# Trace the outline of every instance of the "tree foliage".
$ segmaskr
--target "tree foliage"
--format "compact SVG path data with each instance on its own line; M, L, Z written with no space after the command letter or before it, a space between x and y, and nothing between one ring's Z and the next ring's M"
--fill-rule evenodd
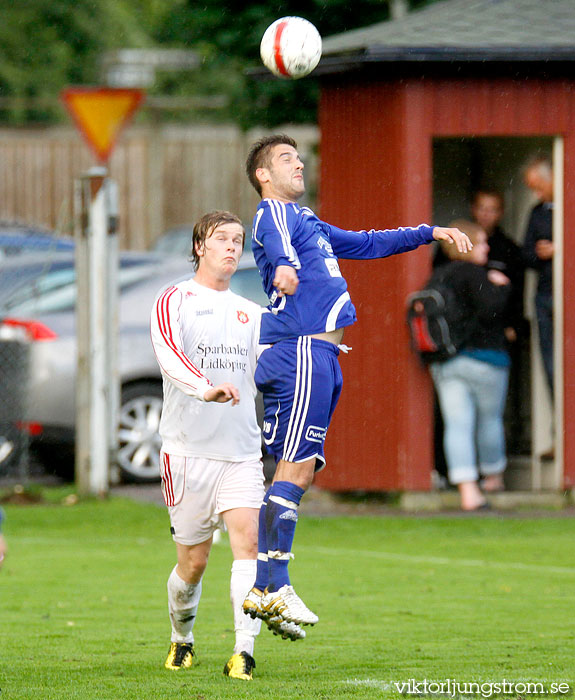
M61 89L70 84L93 84L99 82L99 62L103 51L118 46L144 47L153 45L153 41L136 18L128 3L115 0L57 0L22 0L11 5L4 4L0 26L0 115L3 122L18 123L25 121L49 122L56 120L59 114L55 100Z
M228 108L222 111L223 118L235 120L245 127L257 124L268 126L289 122L315 122L319 88L318 81L312 76L296 81L278 79L270 75L268 80L256 80L245 72L251 67L260 66L259 43L266 28L277 18L288 15L302 16L314 23L323 37L389 19L389 0L328 0L293 0L289 4L278 0L267 2L260 0L204 0L200 6L193 0L181 0L166 18L156 37L161 42L176 42L181 45L201 49L204 61L201 76L189 76L188 89L192 89L191 82L200 91L223 90L230 100ZM411 7L424 4L427 0L410 0Z
M20 0L13 4L4 3L0 34L0 120L5 123L54 122L63 117L56 97L65 86L77 84L97 84L101 83L100 63L104 51L122 48L183 48L196 50L201 58L201 66L193 72L160 72L150 93L188 99L188 109L161 113L162 118L230 120L247 127L257 124L271 126L290 121L314 121L319 90L317 82L313 77L292 81L276 79L256 80L245 71L259 65L259 42L267 26L280 16L301 15L313 22L324 36L386 20L389 15L389 0L294 0L289 4L279 1L243 0L68 0ZM409 0L413 7L433 0Z

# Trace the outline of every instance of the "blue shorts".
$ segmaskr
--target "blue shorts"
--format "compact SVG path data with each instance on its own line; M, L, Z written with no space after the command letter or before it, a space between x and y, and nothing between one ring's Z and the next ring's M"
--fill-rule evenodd
M324 443L328 427L342 390L342 375L338 360L339 350L333 343L304 336L280 341L263 351L259 359L255 375L256 385L263 395L264 409L263 438L268 450L278 461L301 462L316 457L316 472L325 466Z

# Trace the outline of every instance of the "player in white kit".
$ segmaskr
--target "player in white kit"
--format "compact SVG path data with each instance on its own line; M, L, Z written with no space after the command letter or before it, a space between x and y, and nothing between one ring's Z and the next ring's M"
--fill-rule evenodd
M166 668L175 670L192 667L194 654L193 627L201 595L202 577L208 561L214 531L219 527L227 528L234 561L231 572L231 597L235 627L235 648L223 672L230 677L251 680L254 666L254 642L262 623L242 614L242 603L253 583L256 571L258 514L264 495L260 431L256 421L254 375L260 323L261 307L229 290L229 281L237 267L243 248L245 234L240 219L231 213L219 211L204 215L193 229L192 254L196 277L167 288L157 298L151 316L152 341L163 378L164 402L160 426L162 441L161 463L162 489L170 514L171 530L177 549L177 563L168 579L168 599L172 633Z

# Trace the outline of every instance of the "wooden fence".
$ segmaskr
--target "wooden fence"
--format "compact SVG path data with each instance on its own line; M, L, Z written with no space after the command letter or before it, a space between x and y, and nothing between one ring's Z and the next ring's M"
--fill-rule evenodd
M145 249L164 231L173 226L193 223L202 213L216 208L234 211L247 223L251 222L258 199L244 172L245 159L251 143L266 132L257 129L245 133L233 126L194 126L132 127L123 134L110 160L110 174L118 182L120 199L120 246L126 249ZM73 231L73 180L96 163L76 130L61 129L0 129L0 220L25 222L53 229L67 235ZM307 162L308 205L314 206L314 194L317 190L317 148L319 137L317 127L288 126L283 129L297 140L300 152Z

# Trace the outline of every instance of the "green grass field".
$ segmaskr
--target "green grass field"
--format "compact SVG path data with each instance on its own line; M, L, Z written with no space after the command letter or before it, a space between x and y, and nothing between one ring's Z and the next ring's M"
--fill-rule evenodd
M224 698L284 699L401 698L394 684L414 681L541 682L550 695L553 683L565 683L554 696L573 695L575 672L575 519L566 518L457 517L301 518L296 537L292 581L303 598L321 619L303 642L283 641L264 628L256 645L257 669L252 683L231 680L221 675L234 643L228 592L231 556L225 540L213 550L195 631L199 665L188 672L167 672L163 667L170 636L165 587L175 557L164 509L120 499L63 506L58 501L50 505L6 506L5 534L10 548L0 579L0 698L171 699L208 700ZM500 696L530 700L527 692L510 692Z

